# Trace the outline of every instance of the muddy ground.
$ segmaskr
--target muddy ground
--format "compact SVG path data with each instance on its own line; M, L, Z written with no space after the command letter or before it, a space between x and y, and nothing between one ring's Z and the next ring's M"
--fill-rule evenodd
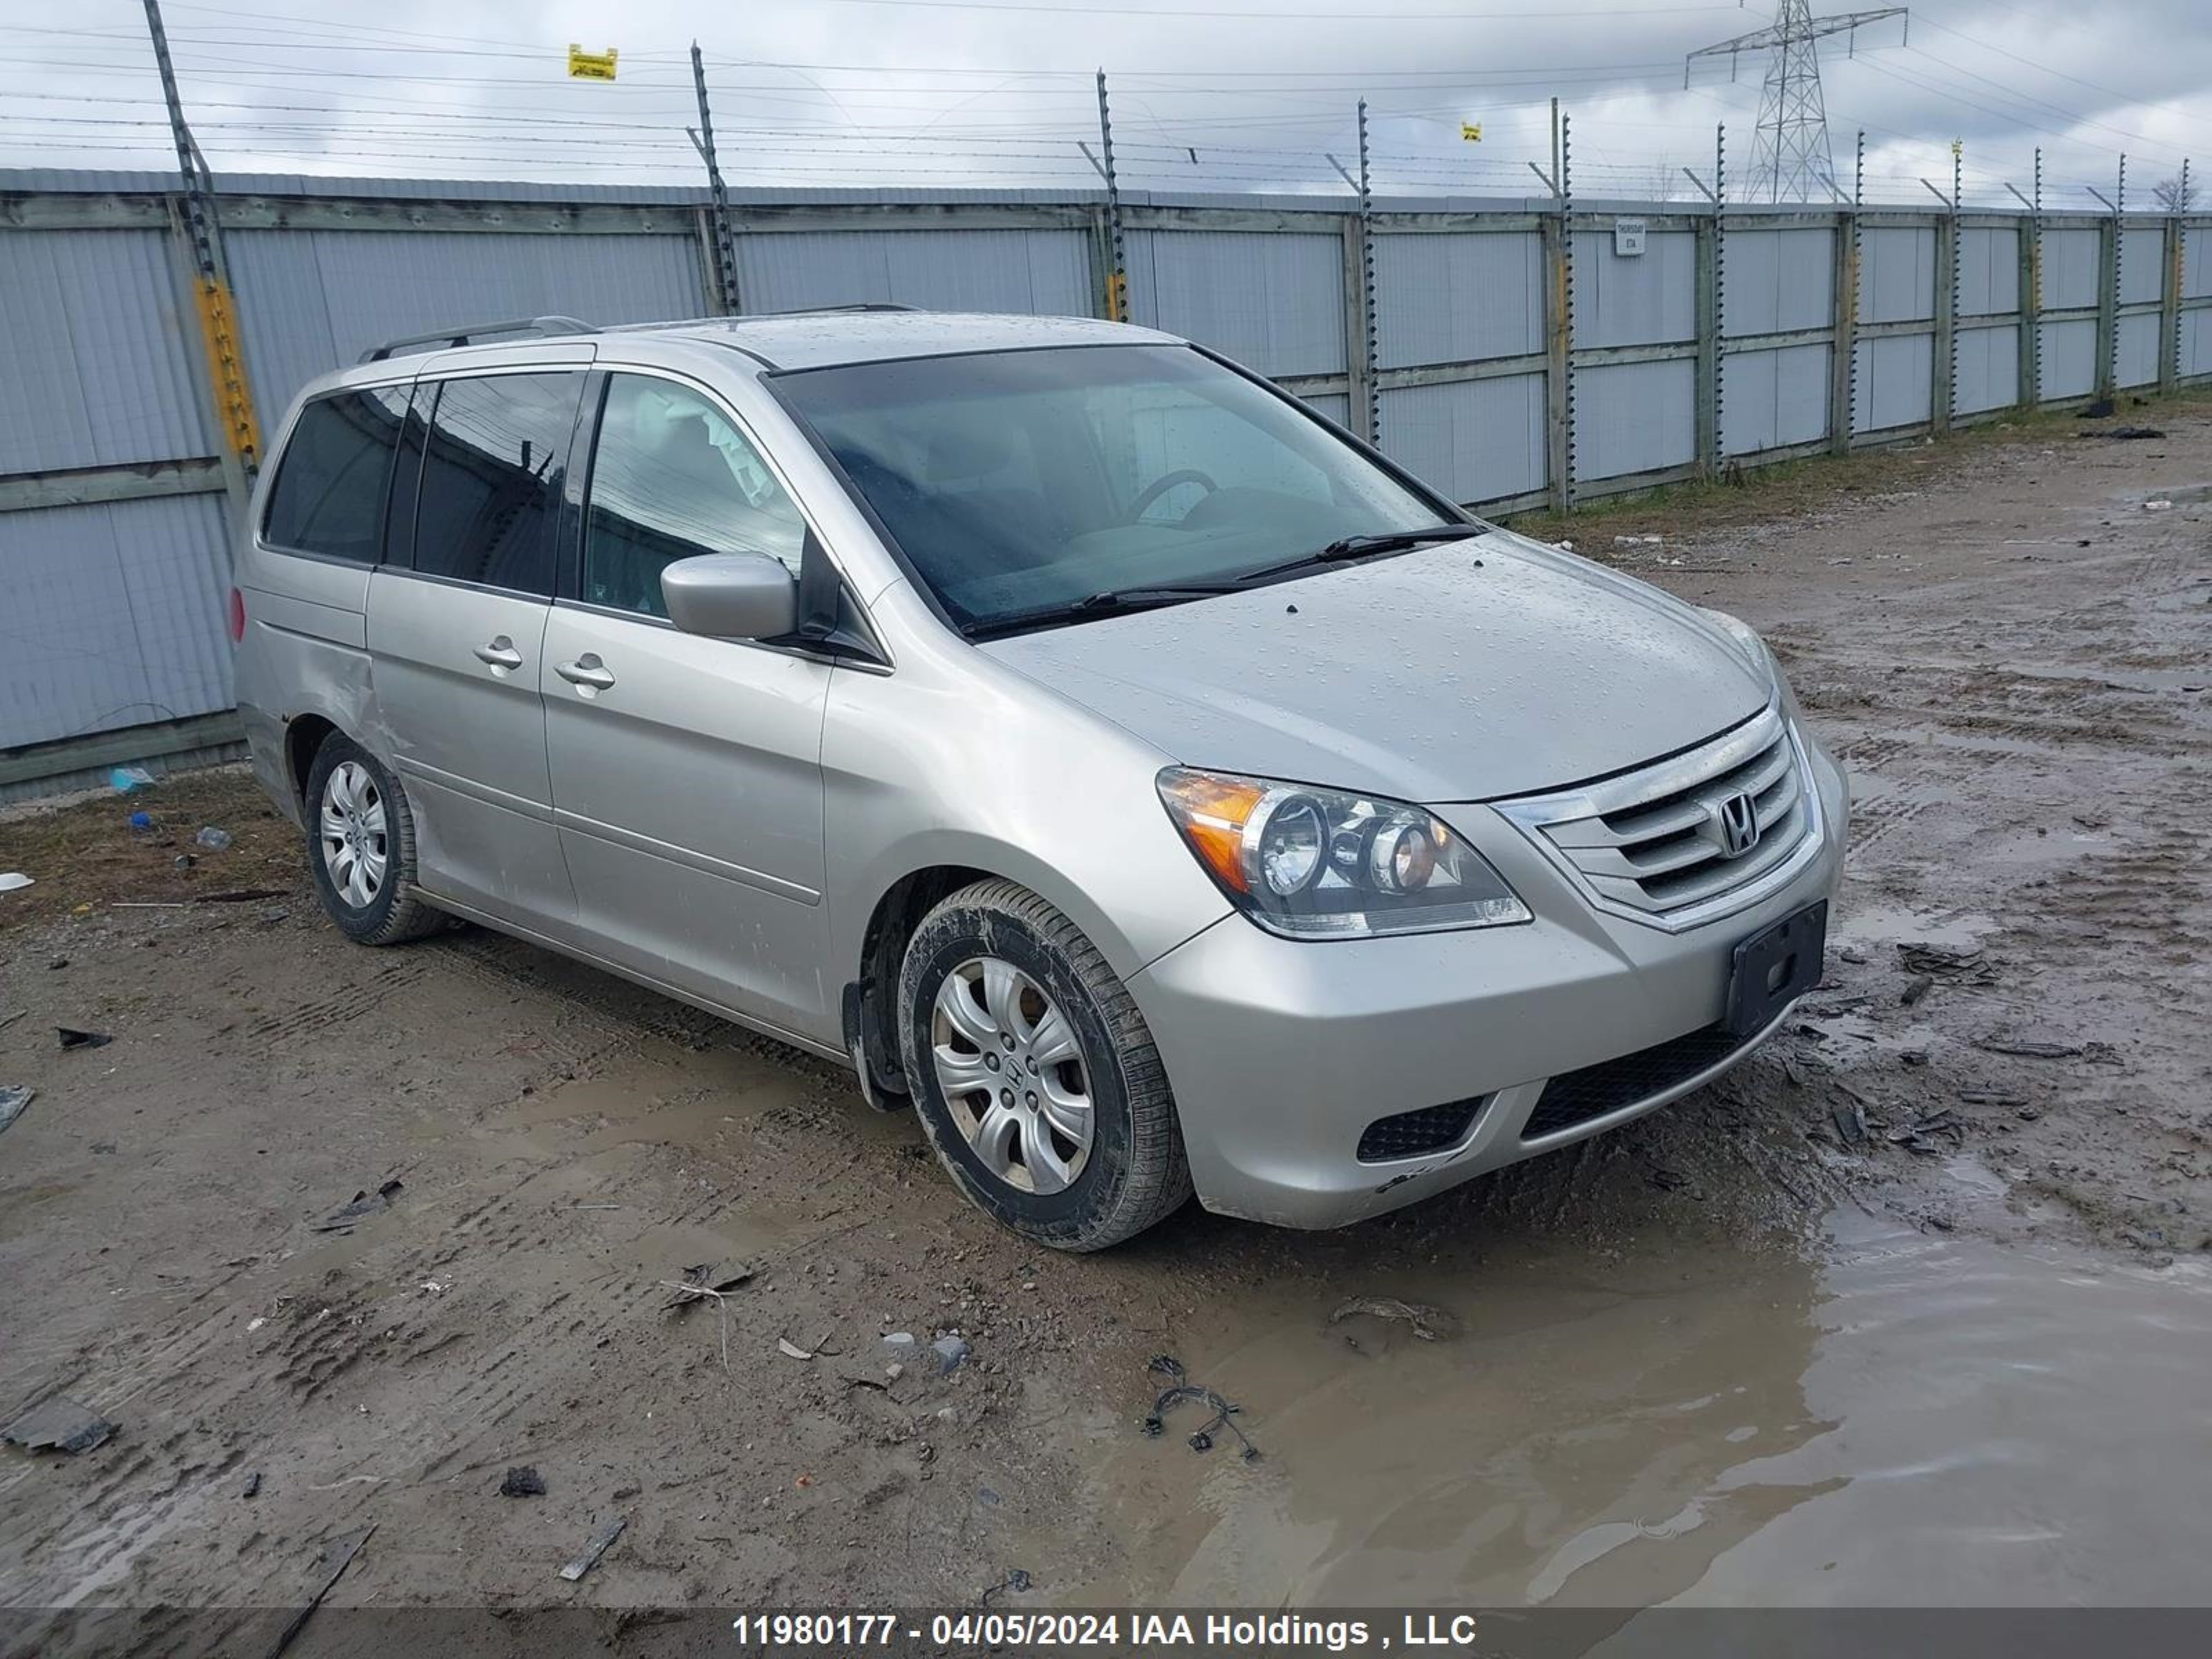
M2125 413L2166 438L2114 441L2063 419L1567 522L1550 533L1762 629L1854 779L1853 848L1826 983L1785 1037L1728 1080L1628 1129L1343 1234L1291 1236L1188 1212L1127 1249L1076 1260L1025 1249L957 1201L908 1117L870 1115L844 1074L612 979L473 927L393 951L349 946L315 910L292 838L234 770L0 820L0 862L40 884L1 897L0 1077L38 1096L0 1140L0 1413L64 1390L117 1425L82 1455L0 1449L0 1607L65 1608L87 1641L237 1647L306 1592L326 1539L377 1526L326 1607L975 1606L1119 1601L1869 1602L2202 1601L2212 1320L2212 1045L2203 1010L2212 989L2212 411L2172 404ZM1159 1352L1238 1400L1258 1460L1187 1448L1195 1414L1144 1436ZM1444 1342L1332 1309L1360 1293L1440 1303L1462 1328ZM973 1354L949 1376L910 1359L891 1377L880 1336L957 1332ZM627 1529L580 1583L555 1571L613 1516ZM670 1310L671 1283L703 1263L727 1297ZM349 1199L398 1180L388 1202L340 1232L314 1229ZM349 1626L320 1614L293 1652L340 1651ZM111 1034L106 1046L61 1052L58 1024ZM535 1467L544 1496L499 1495L515 1465ZM190 844L208 822L236 837L222 853Z

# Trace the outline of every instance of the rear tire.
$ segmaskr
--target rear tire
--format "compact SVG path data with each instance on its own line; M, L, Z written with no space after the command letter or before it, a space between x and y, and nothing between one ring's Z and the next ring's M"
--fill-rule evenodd
M304 800L310 866L318 896L327 915L350 939L367 945L390 945L420 938L443 927L447 918L422 900L416 887L416 841L410 808L396 781L377 759L349 738L333 733L319 745L309 770Z
M1042 1246L1073 1252L1100 1250L1148 1229L1182 1206L1193 1192L1176 1109L1160 1058L1139 1009L1096 947L1074 924L1037 896L1010 880L979 882L945 898L924 918L907 946L896 1000L902 1057L918 1113L936 1152L969 1201L1016 1233Z

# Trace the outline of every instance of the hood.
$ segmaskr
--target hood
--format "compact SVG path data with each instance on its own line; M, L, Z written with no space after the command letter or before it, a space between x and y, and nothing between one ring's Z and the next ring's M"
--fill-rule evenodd
M1431 803L1493 799L1565 787L1679 750L1751 716L1767 703L1771 687L1726 633L1698 611L1649 586L1505 532L1253 590L987 642L981 651L1132 732L1182 763Z

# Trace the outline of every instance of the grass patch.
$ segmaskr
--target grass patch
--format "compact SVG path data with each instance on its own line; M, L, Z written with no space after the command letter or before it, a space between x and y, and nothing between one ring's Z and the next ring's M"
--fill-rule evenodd
M10 932L71 914L89 915L120 902L191 903L210 894L248 889L295 890L307 872L301 832L276 812L242 763L171 775L126 796L106 790L52 804L11 807L0 822L0 867L32 876L34 885L0 895L0 932ZM232 844L220 851L199 846L194 839L204 825L228 831ZM129 821L137 811L149 815L149 829L135 830Z

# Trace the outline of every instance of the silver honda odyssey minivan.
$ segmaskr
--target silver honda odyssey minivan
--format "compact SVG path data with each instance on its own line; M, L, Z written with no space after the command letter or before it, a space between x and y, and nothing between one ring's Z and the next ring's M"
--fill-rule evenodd
M556 319L393 343L301 395L258 485L233 608L240 695L258 779L304 829L321 902L353 939L394 945L459 916L536 941L854 1068L870 1105L914 1106L942 1163L975 1205L1039 1244L1081 1251L1124 1240L1184 1203L1291 1227L1348 1223L1625 1122L1742 1060L1816 981L1845 835L1846 788L1759 639L1744 624L1479 520L1267 381L1188 341L1118 323L856 309L598 331Z

